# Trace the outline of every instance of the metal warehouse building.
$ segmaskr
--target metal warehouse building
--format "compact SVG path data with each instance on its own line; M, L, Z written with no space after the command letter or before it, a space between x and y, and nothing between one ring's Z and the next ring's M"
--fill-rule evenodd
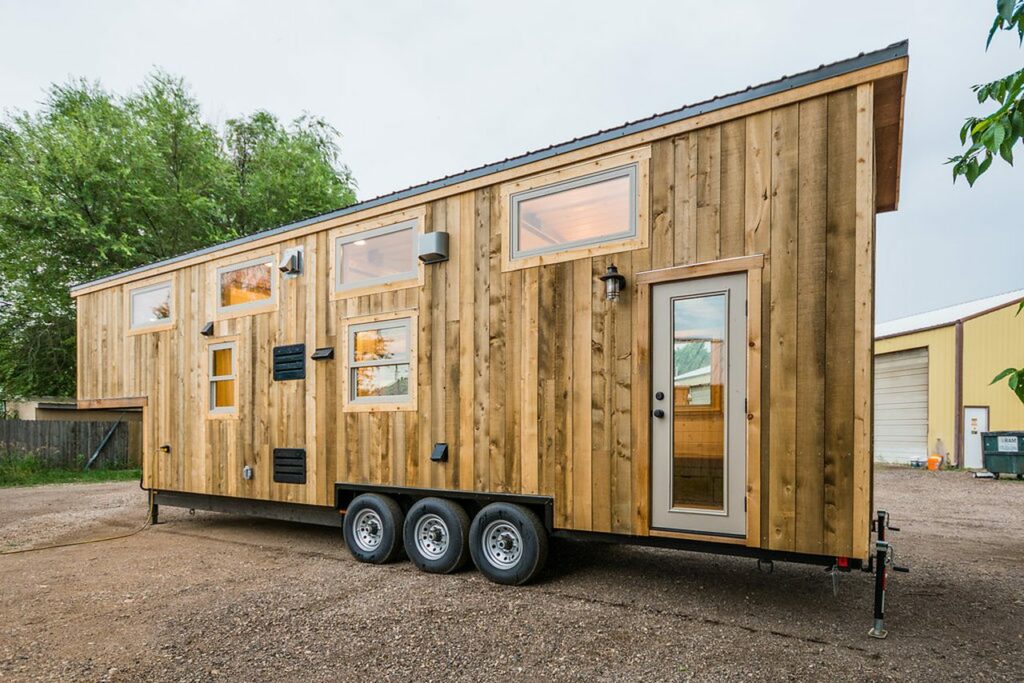
M876 462L903 463L926 459L930 453L946 454L949 461L967 468L982 468L981 431L1024 430L1024 407L1003 382L991 385L992 378L1005 368L1024 365L1024 314L1015 316L1024 295L1024 289L878 324L876 328L874 406L875 427L874 448Z

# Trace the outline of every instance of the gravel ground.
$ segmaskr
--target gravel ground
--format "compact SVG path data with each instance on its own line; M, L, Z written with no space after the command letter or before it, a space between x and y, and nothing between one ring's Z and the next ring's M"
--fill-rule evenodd
M913 573L894 575L889 593L888 641L869 639L873 584L867 574L843 575L838 597L833 597L829 577L818 568L776 563L774 574L758 573L755 561L663 550L564 542L554 544L548 568L538 584L520 588L496 587L471 570L452 576L423 575L406 562L384 567L357 564L344 549L339 530L166 509L160 525L120 540L0 557L0 680L148 681L277 680L310 682L333 680L443 681L484 680L754 680L773 679L947 680L954 679L1021 680L1019 661L1024 650L1024 482L976 480L963 473L884 470L876 473L876 498L903 530L893 536L900 562L912 565ZM145 515L145 495L133 484L97 484L0 490L0 547L4 550L111 535L138 527Z

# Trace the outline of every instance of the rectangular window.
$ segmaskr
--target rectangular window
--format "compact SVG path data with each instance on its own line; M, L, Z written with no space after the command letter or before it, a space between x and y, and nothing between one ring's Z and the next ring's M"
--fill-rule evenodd
M209 345L209 380L210 384L209 409L211 413L230 413L235 412L237 403L237 371L236 346L235 342L225 342Z
M511 248L513 259L545 253L630 239L637 236L637 163L516 193L510 196Z
M381 228L338 237L335 243L335 290L340 291L411 280L417 277L416 241L418 221L414 219Z
M232 311L274 303L275 293L274 258L270 256L222 267L217 269L218 303L218 311Z
M172 322L171 282L164 282L135 289L130 291L130 329L136 329L163 325Z
M412 318L399 318L388 320L349 325L348 330L348 394L347 399L350 404L376 404L407 403L411 402L412 360Z

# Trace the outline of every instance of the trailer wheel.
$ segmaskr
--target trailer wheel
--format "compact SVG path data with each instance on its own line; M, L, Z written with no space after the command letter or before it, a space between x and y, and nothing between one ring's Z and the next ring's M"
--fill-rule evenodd
M355 559L365 563L382 564L396 559L402 550L402 531L404 516L400 507L391 497L369 493L357 496L347 508L344 519L344 535L347 547Z
M468 516L460 505L450 500L433 497L418 500L408 512L404 526L404 539L407 555L416 567L423 571L444 574L451 573L463 567L469 558L469 539L470 521Z
M471 555L475 565L486 578L496 583L508 585L521 585L533 579L542 569L547 559L548 545L547 532L538 517L529 509L519 505L499 502L484 507L474 518L470 532Z

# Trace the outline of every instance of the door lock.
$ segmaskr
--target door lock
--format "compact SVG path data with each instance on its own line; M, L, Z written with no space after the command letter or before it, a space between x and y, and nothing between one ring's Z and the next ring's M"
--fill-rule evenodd
M657 418L664 418L665 414L664 410L660 409L655 409L653 412L653 416Z
M659 391L655 393L655 398L660 401L664 399L665 398L665 394L663 392Z

